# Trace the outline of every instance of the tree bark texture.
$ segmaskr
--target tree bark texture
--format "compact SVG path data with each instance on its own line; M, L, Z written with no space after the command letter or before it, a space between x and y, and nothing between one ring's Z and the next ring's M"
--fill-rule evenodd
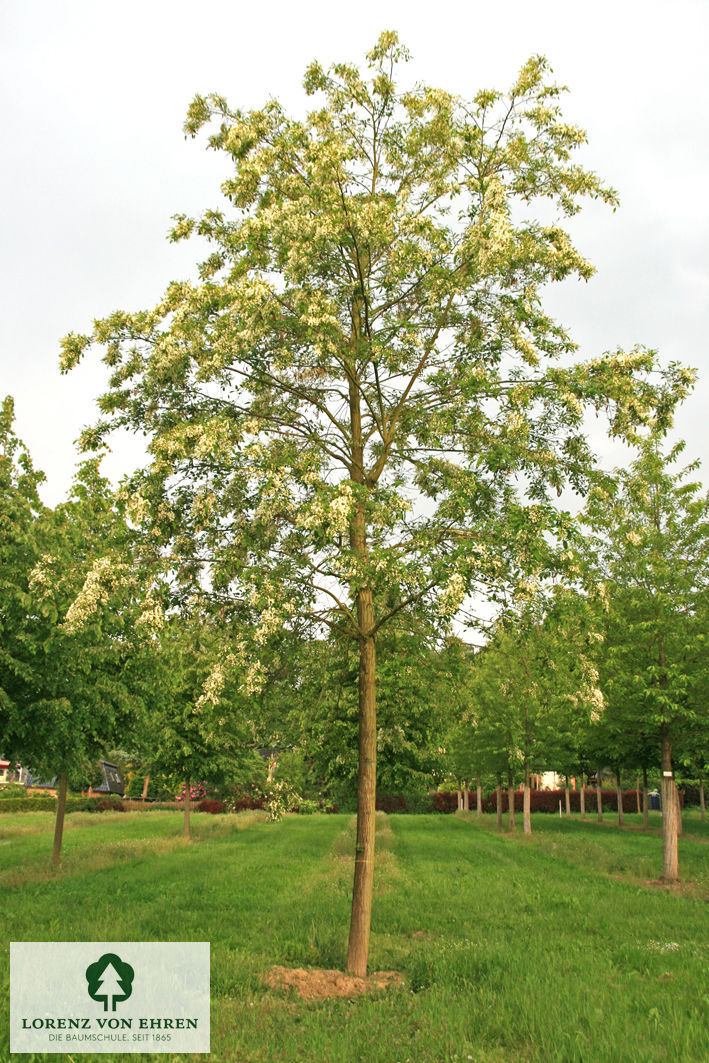
M601 768L599 768L597 772L596 792L597 806L597 822L603 822L602 799Z
M647 768L643 766L642 773L642 789L643 811L643 826L646 830L649 826L649 801L647 775Z
M702 821L706 821L706 812L705 793L703 780L700 780L699 788L700 808L700 816Z
M636 811L639 816L641 813L641 801L640 780L640 776L636 774Z
M523 825L524 833L528 835L531 834L531 791L529 770L525 768L524 790L523 799Z
M672 750L670 736L667 728L663 726L662 735L662 825L663 851L663 870L662 877L664 881L673 882L679 880L678 859L678 801L672 766Z
M184 809L184 825L183 832L185 838L191 839L190 818L191 804L190 781L186 779L185 786Z
M515 817L514 796L515 798L514 787L511 772L508 772L508 830L516 830Z
M582 772L581 778L580 799L580 809L581 819L584 820L586 819L585 786L585 782L584 777Z
M467 812L469 809L469 799L470 795L467 781L463 783L463 810Z
M374 617L372 593L370 588L363 588L358 591L357 604L358 624L360 632L359 647L359 754L356 845L351 919L346 969L358 977L366 977L370 934L374 863L376 775L376 649L373 635Z
M476 814L478 817L482 816L482 791L481 778L479 773L477 776L476 799Z
M63 834L64 818L65 814L68 782L66 772L61 772L59 779L59 786L58 790L52 858L52 865L57 868L60 863Z
M502 784L501 779L499 776L496 789L496 825L498 830L501 830L502 826Z
M571 818L571 808L570 797L569 780L567 775L565 778L565 810L566 818Z
M616 770L616 782L618 821L618 825L622 827L624 825L623 810L623 797L621 773L619 765Z

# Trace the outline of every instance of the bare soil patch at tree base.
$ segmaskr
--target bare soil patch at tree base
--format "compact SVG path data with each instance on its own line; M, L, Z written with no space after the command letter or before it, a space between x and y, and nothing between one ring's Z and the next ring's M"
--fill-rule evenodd
M337 970L296 968L292 969L274 965L264 977L264 981L273 988L293 990L305 1000L354 997L386 989L389 985L399 985L403 983L403 974L394 971L376 972L363 979Z

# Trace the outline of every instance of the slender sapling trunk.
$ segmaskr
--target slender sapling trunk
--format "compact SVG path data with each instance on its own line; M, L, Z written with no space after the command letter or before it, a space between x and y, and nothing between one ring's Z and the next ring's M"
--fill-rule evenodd
M565 810L566 818L571 818L571 808L570 797L569 778L567 774L565 777Z
M602 797L601 768L597 770L596 794L597 804L597 822L603 823Z
M643 826L646 830L649 826L649 801L647 775L647 768L644 766L642 770L642 790L643 812Z
M347 970L359 977L366 977L370 934L374 863L375 826L376 770L376 658L375 642L372 632L374 628L374 610L371 588L360 588L357 597L357 616L360 633L359 644L359 758L357 812L357 828L352 906L347 962Z
M706 821L706 814L705 793L703 779L700 779L699 784L700 812L700 816L702 821Z
M531 799L530 776L528 768L525 766L524 792L523 797L523 825L524 833L528 835L531 834Z
M56 868L60 865L64 821L68 783L67 778L67 774L65 771L60 774L55 824L55 828L52 857L52 865Z
M185 783L184 810L184 825L183 832L186 839L191 839L190 818L191 804L190 781L188 778Z
M496 789L496 825L498 830L502 830L502 783L501 776L498 775L498 779Z
M672 766L672 752L670 736L667 727L662 728L662 800L663 880L670 882L677 881L679 877L678 864L678 802Z
M516 830L515 817L515 796L512 775L511 771L508 771L508 829L512 831Z
M585 786L584 774L582 771L581 776L580 801L580 808L581 820L586 820Z
M463 783L463 810L467 812L469 809L469 792L468 785L467 781Z
M476 801L476 814L478 817L482 816L482 793L481 778L479 772L477 776Z
M621 773L620 765L616 770L616 786L617 800L618 820L618 824L621 828L624 824L623 811L623 797Z

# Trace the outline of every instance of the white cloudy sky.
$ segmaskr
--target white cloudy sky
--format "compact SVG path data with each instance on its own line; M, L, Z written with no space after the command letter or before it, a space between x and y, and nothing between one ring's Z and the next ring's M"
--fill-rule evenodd
M131 309L153 305L170 279L189 275L194 251L165 241L171 215L216 205L225 163L180 132L186 108L195 92L219 91L236 107L259 106L267 96L277 96L295 111L303 110L302 75L310 59L359 61L383 28L396 28L414 56L408 75L468 96L483 86L505 88L528 55L539 51L548 56L557 78L570 87L565 113L590 134L583 160L619 190L622 204L617 213L595 206L574 222L574 236L599 273L589 284L570 283L550 295L549 305L571 328L585 355L641 342L700 370L698 389L679 415L690 458L709 459L709 270L709 145L707 136L709 7L705 0L600 0L583 5L561 0L511 0L499 5L443 0L418 8L409 2L335 4L312 0L247 4L224 0L128 0L112 5L91 0L5 0L0 7L0 80L3 118L1 171L3 299L0 308L0 393L15 395L18 431L49 478L43 497L52 505L65 495L75 463L73 440L94 417L93 404L104 375L94 359L64 378L57 371L59 338L69 331L89 331L92 319L118 308ZM122 440L107 465L114 476L128 468L140 450Z

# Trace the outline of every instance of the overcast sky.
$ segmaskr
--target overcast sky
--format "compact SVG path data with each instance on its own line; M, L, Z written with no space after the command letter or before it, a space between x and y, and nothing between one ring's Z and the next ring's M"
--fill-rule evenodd
M567 119L586 128L590 140L582 159L620 192L619 211L592 205L573 224L574 238L599 271L587 285L576 281L556 288L547 304L570 328L585 356L639 343L660 349L662 357L699 368L699 385L678 419L689 457L709 463L709 165L707 56L709 52L709 4L704 0L664 2L601 0L585 5L553 0L491 4L445 0L417 8L409 2L340 4L314 2L245 4L223 0L127 0L113 5L89 0L6 0L0 4L0 79L3 115L1 188L3 296L0 308L1 364L0 393L15 395L18 431L49 480L42 496L51 505L65 497L76 459L73 440L95 417L94 403L104 377L96 356L64 378L58 372L59 338L70 331L90 331L92 319L116 309L134 310L155 304L169 280L190 275L196 249L166 242L171 214L217 206L226 161L181 134L185 111L194 94L218 91L235 107L258 106L275 95L293 112L303 112L302 75L309 61L361 60L383 29L395 28L414 56L406 75L470 97L481 87L507 88L524 59L537 51L547 55L557 78L571 89L564 105ZM105 466L114 477L129 469L141 450L122 440Z

